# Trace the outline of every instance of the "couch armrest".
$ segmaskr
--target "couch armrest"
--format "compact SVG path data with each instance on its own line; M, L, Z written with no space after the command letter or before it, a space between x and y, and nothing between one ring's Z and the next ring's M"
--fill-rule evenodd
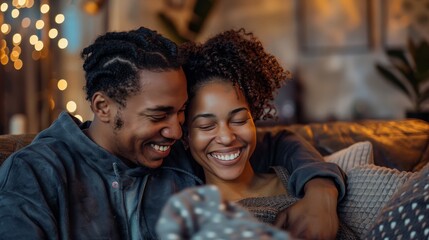
M0 165L3 163L6 158L14 152L24 147L29 144L33 140L36 135L37 134L21 134L19 135L0 135Z

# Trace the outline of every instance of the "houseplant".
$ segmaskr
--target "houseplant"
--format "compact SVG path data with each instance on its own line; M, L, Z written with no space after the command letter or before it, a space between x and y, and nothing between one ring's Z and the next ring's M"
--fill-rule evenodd
M422 109L423 103L429 99L429 43L423 40L416 44L411 38L408 38L406 49L400 48L390 48L385 50L391 65L387 66L379 63L376 64L376 68L384 77L388 81L404 93L409 98L413 105L413 109L407 111L407 117L418 118L429 121L429 112Z

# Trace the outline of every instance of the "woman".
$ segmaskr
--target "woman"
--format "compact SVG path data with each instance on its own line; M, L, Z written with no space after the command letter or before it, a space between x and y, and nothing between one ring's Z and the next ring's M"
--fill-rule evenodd
M291 137L290 149L285 149L285 154L289 154L291 164L287 168L275 167L271 173L263 174L255 173L250 163L250 159L254 152L256 143L256 131L254 120L272 118L274 107L271 103L274 97L273 92L278 89L289 76L289 73L282 68L274 56L266 53L260 41L251 34L242 29L237 31L230 30L215 36L202 44L188 43L181 46L186 59L184 69L188 82L188 104L186 112L185 132L184 136L193 157L203 168L206 183L217 186L224 200L236 202L246 207L260 220L281 226L296 237L315 239L335 239L339 225L336 209L338 198L338 191L333 181L329 178L303 178L295 176L298 171L302 177L306 169L305 165L298 170L294 168L294 162L300 154L295 151L296 146L309 148L308 144L304 143L298 138L290 133ZM319 171L337 167L324 162L321 157L316 160L309 161L308 165L320 164ZM263 155L259 155L254 161L264 161ZM303 196L300 200L291 195ZM303 189L302 195L297 189ZM313 167L306 171L314 171ZM288 172L292 173L289 179Z

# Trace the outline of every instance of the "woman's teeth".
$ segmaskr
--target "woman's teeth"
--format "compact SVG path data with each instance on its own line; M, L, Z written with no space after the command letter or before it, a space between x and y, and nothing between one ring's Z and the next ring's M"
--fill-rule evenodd
M211 153L210 155L213 157L223 161L230 161L236 159L240 154L240 152L236 152L238 153L227 154Z
M167 151L170 147L171 146L165 146L153 144L149 145L156 150L159 151L163 152Z

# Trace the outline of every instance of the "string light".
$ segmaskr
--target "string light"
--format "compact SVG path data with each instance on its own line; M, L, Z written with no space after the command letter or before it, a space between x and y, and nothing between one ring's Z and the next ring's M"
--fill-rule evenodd
M83 121L83 119L81 115L76 114L76 115L73 116L75 117L81 121L82 123Z
M58 47L61 49L63 49L67 47L68 45L68 40L64 38L61 38L58 42Z
M2 12L6 12L8 8L9 7L7 3L2 3L0 6L0 11Z
M49 30L48 35L51 39L53 39L57 37L58 35L58 30L54 28L53 28Z
M41 30L43 28L45 24L43 20L37 20L35 24L36 29L37 29Z
M62 14L57 14L55 18L55 22L58 24L62 24L64 22L65 18L66 17Z
M60 33L61 25L67 20L63 13L53 13L54 9L47 3L42 3L38 0L36 5L34 0L12 0L8 3L4 2L0 4L0 63L5 66L9 64L17 71L26 67L22 58L22 50L29 48L22 45L26 44L32 46L31 57L35 62L48 56L51 48L66 49L69 44L69 40ZM78 107L76 101L68 101L66 104L67 111L75 114L75 117L83 121L83 117L76 112ZM68 83L66 79L59 79L57 82L57 91L66 91L68 88ZM54 110L57 106L54 97L48 97L50 110ZM58 44L49 44L49 41L54 41Z
M40 8L41 13L46 14L48 11L49 13L50 8L51 7L47 4L43 4Z
M63 91L67 88L68 84L66 80L64 79L60 79L57 84L57 86L59 90Z
M66 105L66 109L70 112L75 112L77 108L77 104L73 101L68 101Z
M31 24L31 19L27 17L26 17L22 20L21 25L23 28L28 28Z
M17 18L20 14L19 10L17 9L13 9L11 12L12 19L13 18Z
M22 69L24 65L21 56L21 52L16 50L9 53L8 43L14 45L9 48L19 46L24 43L29 43L34 46L34 50L31 55L33 60L37 61L49 55L48 49L44 46L50 46L46 43L52 39L54 39L61 35L58 29L58 27L53 24L52 28L48 31L48 38L45 39L41 31L47 31L46 26L52 25L44 21L50 17L45 17L42 15L52 12L49 4L45 3L37 5L34 4L34 0L12 0L9 4L5 2L0 4L0 34L5 35L0 37L2 40L2 49L0 53L0 62L4 65L11 63L16 70ZM63 37L57 42L57 47L60 49L65 49L68 45L68 40ZM55 15L55 23L59 25L64 23L66 17L61 13ZM7 40L6 35L12 34L10 37L11 40ZM4 17L7 15L12 17L10 18ZM24 29L27 31L20 31ZM38 10L34 8L36 6ZM40 38L37 36L43 36Z

